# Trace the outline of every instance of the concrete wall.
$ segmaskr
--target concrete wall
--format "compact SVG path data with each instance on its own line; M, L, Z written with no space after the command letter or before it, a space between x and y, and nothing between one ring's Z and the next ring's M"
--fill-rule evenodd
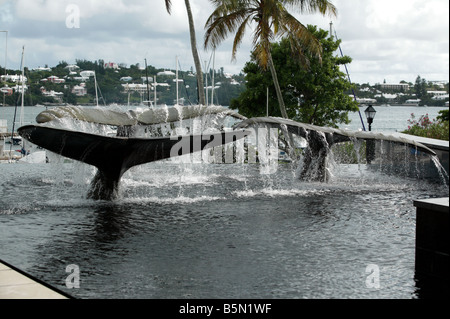
M421 298L449 298L450 273L449 275L450 232L449 207L449 197L446 198L419 200L413 202L416 209L416 238L415 261L415 271L416 285L418 289L418 293Z

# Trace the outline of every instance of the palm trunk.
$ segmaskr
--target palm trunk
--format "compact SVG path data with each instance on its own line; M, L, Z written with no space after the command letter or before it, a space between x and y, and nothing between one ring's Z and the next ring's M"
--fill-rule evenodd
M271 72L276 92L282 117L288 119L288 117L285 106L284 101L279 84L276 70L275 69L270 51L269 51L268 55L269 61L268 60L269 68Z
M197 81L199 100L199 105L206 105L204 88L203 79L203 75L200 61L197 49L195 30L194 22L190 5L189 0L185 0L185 3L187 11L189 23L190 34L192 54L193 54L194 62L196 70Z

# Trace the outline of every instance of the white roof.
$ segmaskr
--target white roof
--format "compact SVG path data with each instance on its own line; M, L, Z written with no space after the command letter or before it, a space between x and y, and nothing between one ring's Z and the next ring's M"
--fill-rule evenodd
M174 72L170 71L164 71L157 73L158 76L163 75L170 76L174 76L175 74Z

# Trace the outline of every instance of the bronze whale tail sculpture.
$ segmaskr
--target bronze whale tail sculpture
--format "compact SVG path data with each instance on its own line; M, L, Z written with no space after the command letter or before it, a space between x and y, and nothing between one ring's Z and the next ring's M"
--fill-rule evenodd
M107 111L94 108L64 107L43 112L37 116L38 125L27 125L18 129L18 133L28 141L45 149L65 157L95 166L98 170L92 181L87 197L98 200L110 200L117 197L121 177L131 167L151 162L188 154L211 148L238 140L244 137L250 133L244 130L228 131L220 131L213 133L192 134L180 136L164 136L147 138L130 136L134 126L153 124L172 116L172 120L176 119L175 114L169 115L165 110L161 116L155 118L153 109L150 118L147 113L147 124L123 114L111 114ZM117 131L119 136L107 136L42 125L53 120L68 117L104 125L118 125ZM183 115L187 118L206 114L206 108L197 108L195 112L188 113L185 108ZM230 116L229 110L225 111L217 109L212 111L215 115L221 111Z

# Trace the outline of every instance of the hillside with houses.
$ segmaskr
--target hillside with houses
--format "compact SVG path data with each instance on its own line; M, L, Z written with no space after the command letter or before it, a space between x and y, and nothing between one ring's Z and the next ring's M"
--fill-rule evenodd
M26 105L59 105L63 104L84 105L106 105L115 103L122 104L137 105L150 103L174 105L178 96L178 104L198 104L196 77L192 69L188 71L168 69L157 69L153 66L143 67L139 64L129 66L113 62L77 60L75 64L69 64L63 61L56 66L52 67L47 66L30 69L25 68L25 76L22 77L20 70L5 70L0 68L1 79L0 88L0 105L11 106L18 104L20 93L24 88ZM399 83L362 84L354 84L354 88L346 93L354 98L361 104L385 105L442 106L448 105L449 97L449 83L444 81L428 81L418 76L414 83L403 81ZM223 68L212 70L205 77L206 90L209 104L230 105L230 101L240 95L245 89L245 78L244 74L235 75L226 73ZM178 72L178 86L176 74ZM212 86L214 80L214 91Z
M118 64L113 62L77 60L75 64L61 62L55 67L40 67L32 69L25 68L24 79L19 70L5 70L0 68L1 79L0 92L4 96L0 104L13 106L18 103L20 92L25 89L25 105L59 105L63 104L86 105L104 105L116 103L135 105L146 104L149 99L152 103L174 105L178 95L178 104L198 104L196 77L192 70L188 71L164 69L157 69L153 66L143 67L139 64L132 65ZM210 71L205 79L207 84L208 99L210 104L228 105L230 100L238 96L245 88L244 75L234 75L226 73L223 68L214 71ZM178 72L178 86L176 76ZM214 83L214 92L211 84Z
M361 104L386 105L425 106L448 106L449 96L449 83L444 81L428 81L417 76L415 83L402 81L401 83L387 83L385 82L378 84L372 86L368 84L356 84L354 90L357 101Z

